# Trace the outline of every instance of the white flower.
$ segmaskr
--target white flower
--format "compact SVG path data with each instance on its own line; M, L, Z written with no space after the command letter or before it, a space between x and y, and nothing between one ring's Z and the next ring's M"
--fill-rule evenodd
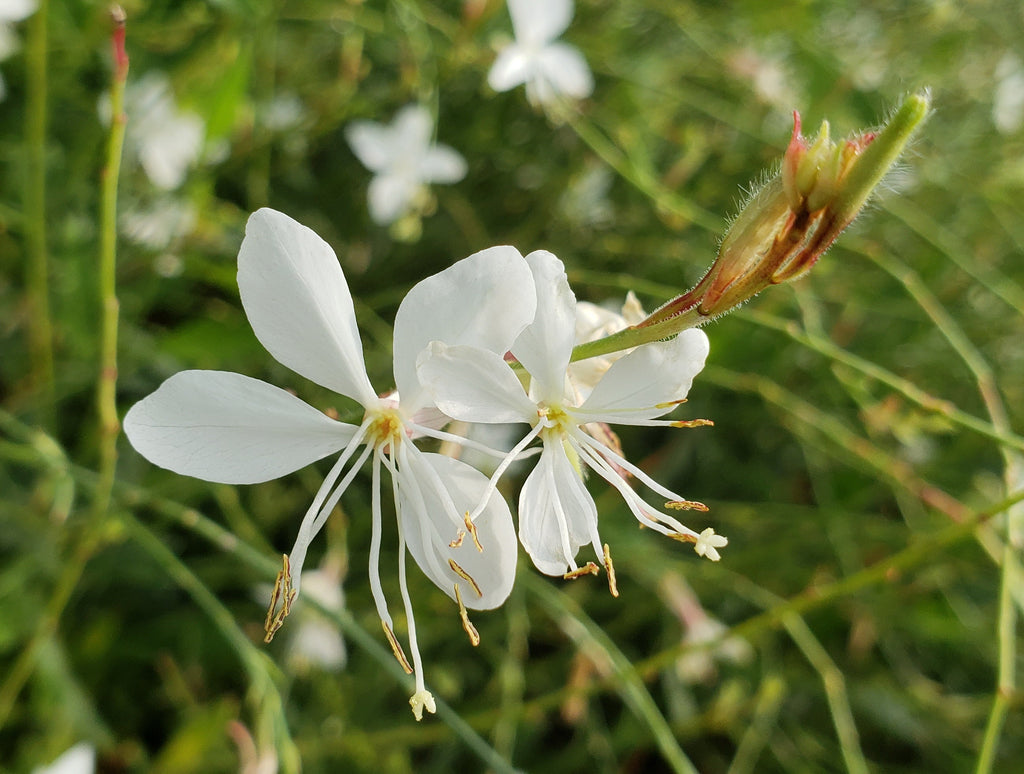
M1007 52L1000 61L995 72L997 81L993 96L992 119L998 131L1003 134L1014 134L1024 123L1024 66L1019 58L1013 54Z
M342 634L331 620L306 604L298 610L298 624L288 643L288 659L295 667L304 668L311 664L329 671L342 670L347 662L347 651ZM344 609L345 601L337 562L328 561L315 570L306 571L302 578L305 597L314 600L330 613Z
M617 469L626 470L676 509L704 509L663 487L610 447L581 429L589 423L680 426L686 423L655 419L673 409L685 396L695 375L702 369L708 352L707 336L699 330L687 330L672 340L640 346L614 363L585 400L579 403L568 384L567 373L574 341L575 301L560 261L547 251L536 251L525 258L533 271L538 296L536 317L515 342L510 352L532 377L527 394L515 372L500 355L477 348L436 342L420 355L419 374L442 412L461 421L488 423L526 422L533 428L515 447L492 479L493 487L505 464L515 458L538 435L544 443L538 464L525 481L519 500L519 537L541 572L569 577L598 570L592 562L580 569L574 559L580 546L589 543L608 569L610 587L615 594L613 573L607 547L602 548L597 528L597 508L582 479L585 465L618 490L633 514L642 525L684 542L697 543L698 534L649 504L631 489Z
M589 302L576 302L576 320L575 343L582 344L606 337L639 323L647 316L635 294L629 291L619 313ZM618 351L604 355L574 362L569 365L569 375L578 397L581 401L585 399L615 361L626 355L627 351Z
M4 60L17 51L19 44L18 39L13 29L14 24L23 20L35 12L38 4L37 0L0 0L0 61ZM6 96L6 88L2 76L0 76L0 101Z
M366 413L358 426L335 421L285 391L243 375L214 371L188 371L176 374L128 412L123 427L133 446L152 462L179 473L221 483L256 483L280 477L330 454L341 453L303 519L292 550L279 577L267 623L268 640L281 625L299 591L307 548L364 462L372 458L370 584L380 620L398 661L416 677L415 713L431 706L424 684L405 570L406 546L429 579L459 603L463 624L472 639L476 635L464 608L488 609L501 605L512 587L516 558L515 534L508 507L500 496L492 496L485 475L454 459L421 451L410 441L413 432L448 437L418 422L437 412L415 374L416 355L432 340L441 339L503 353L533 316L536 299L531 273L522 256L512 247L496 247L477 253L413 287L399 307L394 328L394 379L402 399L379 399L366 374L351 296L334 252L315 233L279 212L263 208L250 217L239 255L238 281L242 303L257 338L279 362L314 382L359 402ZM397 514L400 588L407 618L411 663L396 638L380 580L379 561L382 528L381 469L390 472ZM463 516L481 502L487 503L475 524L467 524ZM473 540L452 540L468 531Z
M515 41L501 50L488 75L488 84L496 91L506 91L525 83L528 100L534 105L545 105L557 102L562 96L581 100L593 92L593 78L585 60L576 48L556 40L568 27L573 15L573 0L507 0Z
M202 150L205 132L204 121L195 113L180 111L176 105L170 83L162 72L149 72L138 81L128 85L125 96L125 109L128 119L126 130L126 145L138 159L150 181L161 190L174 190L181 186L185 179L189 168L197 162ZM104 95L99 106L105 120L109 120L110 108L109 95Z
M85 742L74 745L49 765L35 768L31 774L92 774L95 770L95 760L96 756L94 748Z
M458 152L446 145L432 143L433 121L427 109L418 105L409 105L400 110L391 125L386 126L370 121L355 121L347 127L345 135L354 153L367 169L375 173L368 190L368 203L371 218L380 225L390 224L409 211L428 183L455 183L462 179L467 171L466 161Z

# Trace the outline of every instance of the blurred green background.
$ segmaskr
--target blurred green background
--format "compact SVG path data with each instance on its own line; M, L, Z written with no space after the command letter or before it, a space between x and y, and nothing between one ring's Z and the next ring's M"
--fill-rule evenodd
M267 647L261 641L268 585L326 468L324 464L258 487L217 486L156 469L121 439L110 507L97 497L102 442L95 395L100 372L100 195L108 129L101 102L111 83L110 20L105 3L45 0L33 16L3 28L21 43L0 65L7 91L0 110L0 771L31 772L80 740L96 746L99 772L268 772L301 758L304 772L545 772L1018 771L1024 758L1024 721L1014 680L1024 588L1000 503L1024 484L1017 466L1024 401L1024 6L1016 2L580 2L564 39L581 50L595 74L595 94L558 119L528 105L522 88L495 95L485 76L511 26L503 2L126 1L130 87L162 72L176 107L167 116L200 129L202 144L182 181L159 188L143 166L147 106L130 104L118 203L117 297L121 301L116 395L120 415L172 373L189 368L233 370L289 388L319 408L351 409L273 361L252 335L238 299L234 263L248 212L271 205L313 228L336 249L353 291L373 384L390 380L390 322L403 293L417 281L492 243L551 250L565 262L579 299L618 304L631 288L650 310L699 279L749 187L777 164L798 108L810 132L827 117L836 136L878 124L905 93L930 88L935 112L872 204L803 281L770 291L708 329L712 355L680 415L714 419L714 429L624 431L625 453L664 484L711 506L705 522L731 539L718 565L637 527L620 500L595 481L603 537L613 547L621 597L611 599L602 578L567 583L541 577L521 555L519 583L503 609L473 616L484 642L472 649L448 600L429 583L412 583L428 684L447 707L416 725L374 612L367 580L369 477L356 478L312 555L342 579L347 604L328 619L347 639L348 663L327 667L294 656L295 620ZM356 118L384 122L415 101L437 116L437 139L464 154L470 169L462 183L433 187L423 215L381 228L366 213L370 173L354 158L343 131ZM396 566L396 542L387 534L382 565Z

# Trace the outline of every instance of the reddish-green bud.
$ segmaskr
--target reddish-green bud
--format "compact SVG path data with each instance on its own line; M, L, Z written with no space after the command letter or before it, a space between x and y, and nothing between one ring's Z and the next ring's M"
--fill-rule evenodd
M669 335L729 311L769 286L795 279L808 271L848 225L852 222L884 175L889 171L930 108L927 93L910 96L880 131L858 133L839 143L832 141L827 120L813 139L802 137L800 115L794 111L794 129L778 174L752 197L730 227L721 245L716 261L695 288L665 305L641 324Z

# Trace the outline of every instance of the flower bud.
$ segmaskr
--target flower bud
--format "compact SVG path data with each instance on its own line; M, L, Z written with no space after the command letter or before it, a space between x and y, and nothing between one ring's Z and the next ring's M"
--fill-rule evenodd
M733 222L721 244L716 261L695 288L665 305L640 325L658 327L666 336L702 323L709 318L722 315L772 285L792 280L806 273L862 209L869 196L894 163L911 136L927 115L930 102L927 93L909 96L880 131L858 133L839 143L832 141L828 122L823 122L817 135L811 139L802 137L800 115L794 111L794 128L779 173L756 193Z

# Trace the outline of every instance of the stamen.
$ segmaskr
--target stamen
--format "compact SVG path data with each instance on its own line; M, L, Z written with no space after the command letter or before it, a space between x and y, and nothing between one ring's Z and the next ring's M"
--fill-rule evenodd
M458 548L462 546L463 540L465 536L465 530L458 530L456 538L451 541L448 545L451 548Z
M672 427L681 428L693 428L714 426L714 422L712 420L704 419L695 419L691 420L677 420L670 423Z
M698 501L678 500L665 502L665 507L669 509L676 510L693 511L708 512L710 507Z
M697 536L693 534L678 532L667 532L667 537L682 543L696 544L697 540Z
M586 565L573 571L563 574L563 579L568 580L574 580L585 575L598 575L600 570L598 566L593 562L588 562Z
M483 552L483 548L478 536L477 528L474 522L470 517L468 510L464 516L464 521L478 551L482 553Z
M688 401L686 398L682 398L657 404L655 404L655 408L662 409L673 407L677 406Z
M603 547L604 559L604 565L606 569L608 580L609 590L612 596L617 598L619 594L617 587L615 571L610 554L610 550L609 546L606 542Z
M482 598L483 594L475 580L460 566L452 559L448 560L449 565L453 571L468 582L476 593L478 597Z
M381 624L390 645L391 645L394 655L406 673L407 674L412 674L413 670L402 648L390 626L382 620Z
M468 617L468 613L465 605L462 601L459 584L455 582L454 588L456 599L458 605L463 627L469 637L471 644L475 647L479 645L481 640L479 633Z
M282 626L286 617L290 614L292 604L297 594L297 590L292 589L290 566L288 555L283 555L283 565L276 578L271 599L265 622L265 643L270 643L276 633ZM275 610L280 599L282 608L275 614Z

